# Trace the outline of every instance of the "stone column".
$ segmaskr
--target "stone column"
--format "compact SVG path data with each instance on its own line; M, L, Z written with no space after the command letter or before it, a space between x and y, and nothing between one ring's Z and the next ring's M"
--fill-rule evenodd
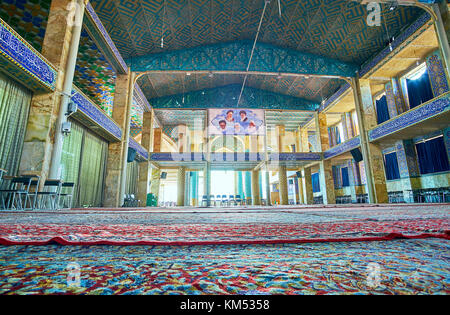
M307 128L301 128L300 132L301 144L301 150L298 152L308 152L310 151L309 147L308 132Z
M285 126L283 125L277 125L275 129L277 140L278 140L277 144L278 152L281 153L283 152L284 141L285 131Z
M139 162L139 175L137 189L137 197L141 202L141 206L146 206L147 195L150 191L151 168L149 161ZM143 123L142 134L141 145L147 152L151 152L152 144L153 115L152 111L143 113Z
M260 186L260 175L259 171L252 171L251 174L251 191L253 199L252 202L253 205L261 205Z
M405 140L396 142L396 150L398 162L400 177L402 184L403 195L405 202L414 202L414 199L410 191L415 190L421 188L420 173L418 166L417 156L415 149L415 145L412 140Z
M302 183L303 189L304 203L307 204L313 204L314 202L312 185L311 168L307 167L302 170Z
M154 196L158 198L159 197L160 183L161 170L159 169L153 168L151 172L151 176L150 191ZM162 129L160 128L155 128L157 129L153 129L153 152L161 152L162 136Z
M266 188L265 186L266 192L266 205L270 206L271 204L272 206L271 200L271 196L270 181L270 177L269 170L266 170L265 172L266 184Z
M104 199L104 203L106 207L118 207L123 204L125 188L126 174L126 167L128 150L130 127L130 117L134 86L134 73L130 72L124 75L117 74L116 81L113 110L113 118L122 130L122 138L120 142L110 143L108 147L108 156L106 170L106 181Z
M358 181L356 177L356 175L354 172L355 168L354 164L356 163L352 160L349 160L347 163L347 167L348 171L350 188L351 199L352 203L356 203L357 201L357 197L356 186L358 185Z
M244 199L244 195L243 180L243 176L242 171L238 171L240 172L237 172L237 179L238 193L242 199L243 197Z
M329 160L324 160L320 161L320 188L322 193L323 199L323 204L335 204L336 202L334 186L333 174L332 170L331 159ZM316 124L316 128L317 140L321 148L321 151L324 152L329 149L329 140L327 127L326 114L322 113L318 113L315 118Z
M211 194L211 164L210 162L206 162L206 166L204 172L204 193L207 197L207 206L209 207L211 204L210 196Z
M188 130L186 125L182 124L180 125L178 125L178 152L181 153L188 152Z
M251 173L250 171L246 171L244 176L245 180L245 199L246 201L251 200L253 200L252 196L251 179Z
M190 180L191 178L190 186L191 198L191 202L193 206L198 206L198 183L199 179L198 172L192 170Z
M280 200L280 204L283 205L288 205L289 203L288 194L288 190L287 175L286 166L282 165L280 165L278 175L279 173L279 184Z
M368 141L367 131L376 126L377 124L376 116L371 92L369 80L362 80L358 78L353 79L353 86L356 111L358 119L361 142L361 147L365 168L367 184L367 189L370 203L388 203L388 197L385 176L383 155L379 146Z
M177 180L177 206L184 206L185 204L185 200L186 176L186 170L184 166L180 166L178 169Z
M80 34L78 22L82 21L84 10L84 2L77 0L82 10L77 10L75 23L73 27L69 26L67 22L70 12L67 8L70 0L52 0L47 21L47 26L42 47L42 55L57 68L57 74L54 92L42 94L34 94L31 103L29 116L25 133L24 143L19 170L20 173L33 173L41 177L41 188L49 175L51 164L58 172L60 168L60 155L58 161L52 162L52 152L56 146L55 142L61 134L56 127L60 111L64 111L68 101L68 95L62 96L63 91L71 87ZM58 141L59 151L62 147L62 137Z

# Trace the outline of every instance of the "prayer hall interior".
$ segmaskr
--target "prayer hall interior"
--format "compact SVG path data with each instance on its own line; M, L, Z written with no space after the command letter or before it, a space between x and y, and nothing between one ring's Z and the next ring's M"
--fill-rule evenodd
M339 294L450 294L450 3L440 0L0 0L0 294L114 294L261 295Z

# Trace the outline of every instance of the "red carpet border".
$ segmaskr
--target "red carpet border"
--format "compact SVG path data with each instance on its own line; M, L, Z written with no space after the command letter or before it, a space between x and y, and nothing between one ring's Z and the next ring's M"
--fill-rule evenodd
M45 245L53 243L64 245L200 245L301 243L359 241L382 241L403 238L409 239L432 238L450 239L450 226L448 218L436 219L382 220L383 221L365 220L299 224L197 224L112 224L108 225L86 224L81 225L51 224L0 224L0 245Z

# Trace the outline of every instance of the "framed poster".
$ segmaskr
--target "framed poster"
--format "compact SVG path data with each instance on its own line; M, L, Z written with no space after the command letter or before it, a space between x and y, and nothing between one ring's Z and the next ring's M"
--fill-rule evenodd
M210 135L265 135L265 127L264 110L260 109L233 109L229 108L227 109L208 109L208 115L209 119L208 124L208 131Z

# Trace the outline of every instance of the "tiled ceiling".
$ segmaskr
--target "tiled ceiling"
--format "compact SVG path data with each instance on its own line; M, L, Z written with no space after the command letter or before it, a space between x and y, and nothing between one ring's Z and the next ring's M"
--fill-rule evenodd
M244 75L238 74L216 74L212 75L203 73L202 74L194 73L188 75L181 73L171 74L155 73L142 76L138 82L146 96L149 100L160 97L185 93L191 91L195 91L236 84L242 84L244 79ZM321 101L323 97L333 93L343 84L342 80L336 79L318 78L314 80L306 79L303 77L285 76L280 77L267 75L248 75L246 83L246 87L251 87L305 99L317 102Z
M255 36L264 4L264 0L117 0L90 0L93 6L124 58L216 43L240 40L253 40ZM383 5L381 15L388 28L368 26L366 22L367 11L365 6L354 1L344 0L281 0L281 18L278 13L278 1L271 1L267 9L262 25L259 41L360 65L370 57L385 47L388 37L398 35L403 27L413 22L424 11L414 7L398 7L390 12L388 5ZM164 47L161 48L161 37L164 37Z

